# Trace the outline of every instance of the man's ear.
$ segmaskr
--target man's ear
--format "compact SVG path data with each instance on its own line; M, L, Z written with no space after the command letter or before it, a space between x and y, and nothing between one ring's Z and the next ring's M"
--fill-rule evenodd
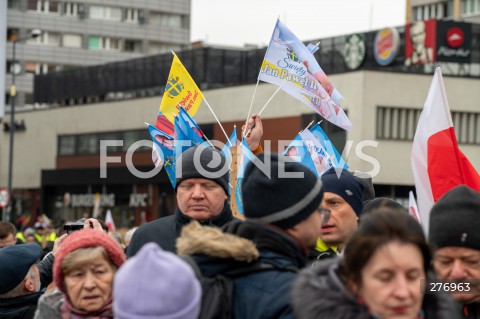
M33 279L31 278L29 278L24 280L24 287L27 291L32 292L32 293L36 291L35 288L35 284Z

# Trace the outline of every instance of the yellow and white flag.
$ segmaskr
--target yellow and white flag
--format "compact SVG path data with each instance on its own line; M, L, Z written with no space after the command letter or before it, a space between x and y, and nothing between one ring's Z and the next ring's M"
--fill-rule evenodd
M195 115L203 99L203 94L198 87L175 53L172 52L174 56L167 83L165 87L165 90L159 110L163 115L167 117L170 122L174 123L174 115L178 115L180 107L183 107L192 118Z

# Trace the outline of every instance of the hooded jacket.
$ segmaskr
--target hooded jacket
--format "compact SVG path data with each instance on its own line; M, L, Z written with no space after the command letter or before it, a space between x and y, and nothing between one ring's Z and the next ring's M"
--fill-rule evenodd
M251 222L234 221L225 225L222 230L206 227L193 223L183 228L182 236L177 241L178 254L183 255L192 255L204 275L209 277L250 265L255 262L272 265L273 268L251 273L233 278L234 285L233 306L233 318L265 319L272 318L292 318L292 309L290 297L291 286L297 274L296 270L306 265L306 258L299 245L279 228L266 226Z
M310 319L380 319L379 317L369 313L367 307L359 303L355 297L347 288L337 274L338 265L341 259L335 258L326 260L319 263L314 267L302 271L293 286L292 294L295 314L295 318ZM425 319L454 319L459 318L459 314L458 309L452 299L447 294L425 294L422 307Z
M128 246L126 254L128 258L135 255L146 243L153 242L157 243L163 250L176 253L175 241L180 235L182 227L194 220L177 209L174 215L164 217L141 226L134 233L130 245ZM228 201L225 201L224 208L220 214L201 223L206 225L219 227L234 219Z

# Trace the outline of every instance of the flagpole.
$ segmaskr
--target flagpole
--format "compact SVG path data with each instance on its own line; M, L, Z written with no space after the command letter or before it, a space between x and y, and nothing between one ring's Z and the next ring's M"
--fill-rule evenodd
M283 84L282 85L278 87L278 88L266 103L262 108L258 114L258 117L264 111L266 107L277 93L278 93L281 88L282 88ZM248 137L251 132L251 131L254 126L251 128L250 128L244 136L247 137Z
M208 145L209 143L211 147L215 147L214 146L205 134L204 133L202 137L204 137L208 143Z
M254 89L253 95L251 101L249 109L245 123L245 128L242 133L243 136L245 133L246 127L247 129L247 124L248 120L250 117L251 112L255 95L256 93L257 88L259 84L259 79L257 76L257 80L256 85Z
M231 147L233 146L230 141L228 136L222 125L217 117L215 113L209 104L205 97L203 99L205 102L207 106L213 115L220 127L226 138Z
M301 130L300 133L304 131L305 130L309 129L309 128L314 122L314 120L313 120L304 128L306 129Z

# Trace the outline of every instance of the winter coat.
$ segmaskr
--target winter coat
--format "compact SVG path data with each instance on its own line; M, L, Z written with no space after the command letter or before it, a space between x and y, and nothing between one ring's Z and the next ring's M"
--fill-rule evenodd
M176 253L175 241L180 235L182 227L190 222L192 219L177 209L174 215L164 217L141 226L134 233L126 254L128 258L135 255L146 243L153 242L157 243L163 250ZM220 214L206 221L201 224L219 227L234 219L228 201L225 201L224 209Z
M11 298L0 298L0 318L5 319L30 319L34 317L34 314L37 308L37 304L38 300L43 293L42 292L39 292Z
M54 258L53 253L48 253L37 265L37 267L39 271L41 283L41 289L47 287L53 280L53 266Z
M337 274L338 265L341 259L336 258L326 260L319 263L314 267L303 270L299 275L293 286L292 295L295 314L295 318L308 319L380 319L369 313L367 307L359 303L355 297L347 288ZM422 309L426 319L454 319L459 318L458 314L458 309L452 299L447 294L425 294Z
M292 309L290 297L290 289L299 268L305 267L307 261L304 253L298 244L289 236L278 228L272 228L252 222L234 221L225 225L221 230L212 228L200 227L193 223L185 227L177 243L178 253L182 255L192 255L205 276L209 277L246 266L256 262L272 265L274 269L269 269L240 276L234 278L233 313L233 318L241 319L246 318L253 319L260 318L264 319L273 318L292 318Z
M47 294L41 297L38 303L38 309L35 315L35 319L61 319L60 308L64 300L64 296L62 292L58 291L50 294Z

